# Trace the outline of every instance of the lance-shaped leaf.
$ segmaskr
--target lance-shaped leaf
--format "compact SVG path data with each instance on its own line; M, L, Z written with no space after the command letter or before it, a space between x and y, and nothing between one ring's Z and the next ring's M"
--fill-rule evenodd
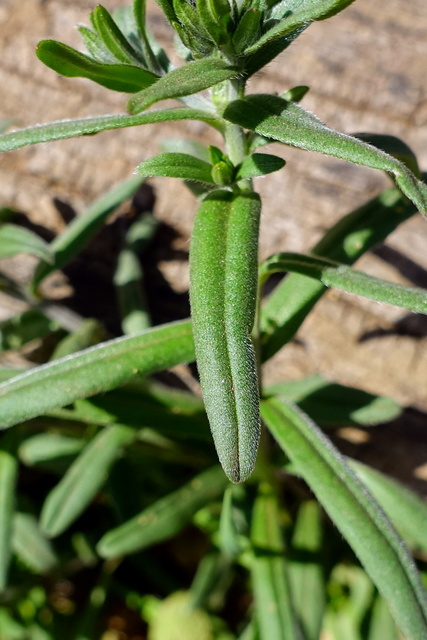
M71 437L58 433L48 432L37 434L24 440L20 446L18 451L20 460L27 466L31 466L48 461L75 455L81 451L85 444L83 439L76 437Z
M285 144L335 157L372 168L379 169L391 174L397 185L406 196L415 204L422 215L427 215L427 186L416 178L405 165L395 158L357 138L334 131L323 124L320 120L297 104L288 102L278 97L263 95L253 95L245 99L232 102L226 108L223 114L224 118L238 125Z
M234 196L229 192L218 190L203 201L197 213L193 229L190 253L190 296L197 361L203 396L218 456L226 474L234 482L242 482L248 477L254 467L260 430L257 374L254 348L251 340L257 292L256 274L258 255L258 230L260 210L260 200L257 194L249 192Z
M63 76L70 77L80 77L89 79L107 88L120 92L135 93L151 85L157 80L158 76L149 71L133 65L125 64L106 64L98 62L66 45L52 40L46 40L39 43L36 52L39 59L47 66Z
M149 374L194 359L194 351L191 325L187 320L150 329L138 336L124 337L109 341L45 365L40 366L0 384L0 428L5 428L49 411L55 408L67 405L77 399L86 397L109 390L126 382L138 374Z
M4 224L0 226L0 258L10 257L18 254L27 253L41 258L50 263L52 262L52 255L48 244L37 235L28 229L12 224Z
M331 382L320 376L311 376L298 380L293 380L280 383L267 387L264 391L265 397L276 396L284 396L295 403L317 423L324 427L333 427L353 424L363 426L369 426L388 422L398 417L402 411L400 405L391 398L373 395L363 390L346 386Z
M270 154L253 153L245 159L239 167L236 176L236 180L249 179L265 175L279 170L285 166L285 160L277 156Z
M159 101L171 98L178 98L199 92L219 83L237 76L239 71L224 61L216 58L205 58L187 64L171 71L148 88L141 91L129 100L127 106L129 113L137 114Z
M411 548L418 549L425 553L427 552L427 504L422 498L396 480L372 468L357 461L349 459L350 465L387 514L402 537Z
M18 469L18 463L16 458L12 453L5 449L0 449L0 591L5 588L7 581L7 574L11 553L12 528L13 522L15 503L15 487L17 479Z
M380 302L384 302L420 313L427 314L427 289L409 287L385 281L353 269L348 266L324 258L294 253L282 253L271 256L261 265L260 272L261 281L273 273L290 271L301 274L320 281L327 287L334 287L340 290Z
M328 231L312 250L313 254L330 258L350 265L364 253L382 241L400 224L412 216L416 211L412 204L403 197L396 188L384 192L366 204L344 217ZM262 353L263 361L270 357L292 338L310 311L326 290L322 283L298 274L289 274L276 288L268 299L262 310L260 319L261 331Z
M194 514L203 507L220 497L228 482L224 474L219 466L215 466L197 476L178 490L166 496L148 507L142 512L127 522L103 536L97 546L98 553L105 558L115 557L135 552L172 537L185 527L191 520Z
M115 58L107 48L97 32L87 27L81 25L77 27L80 34L91 57L95 60L101 63L114 64L118 61Z
M29 145L87 135L92 135L104 131L141 125L165 122L173 122L181 120L199 120L210 124L221 129L220 120L214 115L205 111L182 107L170 109L154 111L137 116L119 115L109 115L72 120L67 120L38 125L0 135L0 152L13 150Z
M407 166L410 171L418 178L422 177L420 171L416 156L410 147L403 141L395 136L371 133L361 132L352 134L357 138L384 151L388 154L396 158Z
M12 541L13 551L26 566L38 574L47 574L57 565L58 561L51 544L39 527L35 517L31 514L19 512L15 514L13 522L13 534Z
M86 508L108 477L108 473L113 463L121 454L123 447L135 440L135 431L131 428L119 425L113 425L102 430L88 445L73 463L61 480L47 497L42 509L41 518L41 526L45 533L51 537L57 536L67 529Z
M298 471L308 484L324 508L353 549L382 595L387 601L393 616L404 634L412 640L422 640L427 635L427 597L413 562L401 540L377 503L356 477L337 450L311 420L296 407L277 399L271 399L263 403L262 415L270 431Z
M259 628L260 640L298 640L300 636L292 607L290 590L284 555L285 551L280 528L280 513L277 499L271 486L267 483L262 483L255 501L252 518L251 539L253 550L251 561L251 572L254 595L255 612Z
M70 262L73 257L79 253L105 221L108 216L120 205L134 194L142 183L143 179L134 177L119 184L105 194L91 206L81 215L77 216L68 226L65 231L57 236L49 246L51 257L50 263L44 262L39 264L33 277L32 287L36 288L41 282L46 277L56 269L60 269Z
M283 37L313 21L325 19L334 15L341 11L351 4L355 0L305 0L301 2L298 0L291 0L291 2L287 2L284 8L286 12L282 19L270 29L254 44L245 50L244 54L254 53L263 45L272 41Z
M102 5L98 5L93 11L91 15L91 20L93 25L107 48L118 61L126 64L137 65L141 64L141 58L125 37L107 10Z
M174 177L188 180L192 180L214 184L212 177L212 165L192 155L184 153L169 153L164 153L149 159L140 164L134 172L145 177L159 176L166 177Z

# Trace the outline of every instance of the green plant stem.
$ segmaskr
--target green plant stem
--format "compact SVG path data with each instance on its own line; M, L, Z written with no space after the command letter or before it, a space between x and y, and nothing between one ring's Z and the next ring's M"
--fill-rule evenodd
M225 128L225 132L224 136L227 154L234 165L238 165L244 160L247 155L246 143L243 129L238 125L227 122ZM228 102L230 103L237 99L241 99L244 97L245 89L245 84L243 80L239 79L233 79L228 82ZM246 180L244 181L246 188L251 188L250 181Z

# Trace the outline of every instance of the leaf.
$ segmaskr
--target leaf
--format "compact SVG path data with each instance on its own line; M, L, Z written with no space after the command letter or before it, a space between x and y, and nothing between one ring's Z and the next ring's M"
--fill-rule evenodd
M158 76L149 71L133 65L125 64L108 64L99 62L59 42L51 40L44 40L39 43L36 52L37 57L47 66L61 75L68 77L82 77L93 81L111 90L128 93L135 93L147 87L155 82Z
M74 462L61 480L49 494L44 502L40 518L40 524L43 531L50 537L58 536L68 528L83 512L106 480L109 470L122 451L123 447L131 443L135 438L135 431L131 428L119 425L113 425L101 431L86 447Z
M241 54L245 49L249 47L258 40L261 30L262 13L257 8L249 8L242 16L232 38L232 42L237 55Z
M129 100L127 106L129 112L133 115L138 114L156 102L171 98L175 99L197 93L219 83L237 76L239 72L236 68L217 58L205 58L187 64L171 71L149 87L141 91Z
M56 237L49 246L51 257L50 264L43 262L38 265L32 280L32 288L35 289L50 273L67 265L84 247L94 235L112 212L135 193L142 183L143 179L134 177L121 183L103 195L82 214L78 216L67 226L66 230Z
M91 13L91 20L96 30L107 48L113 55L117 61L127 64L132 64L141 65L141 58L123 34L109 13L102 5L98 5Z
M304 640L319 640L321 633L321 628L326 606L326 595L324 571L321 561L322 541L322 526L320 509L316 501L310 500L302 503L298 511L292 541L288 571L292 600L296 616L302 629Z
M260 276L262 280L267 278L272 273L291 271L319 280L327 287L334 287L340 290L380 302L384 302L420 313L427 314L427 289L408 287L386 281L353 269L348 266L327 259L314 256L292 253L281 253L270 257L260 266Z
M212 165L194 156L184 153L164 153L147 160L140 164L134 172L140 175L146 177L158 176L173 177L189 180L194 180L202 182L214 184L212 177Z
M118 338L87 349L76 354L32 369L5 382L0 385L0 428L5 428L72 402L76 399L86 397L109 390L129 380L137 374L149 374L183 362L188 362L194 359L193 342L190 322L185 321L164 325L151 329L137 336Z
M223 117L233 123L285 144L335 157L390 173L401 191L415 204L422 215L427 215L427 186L417 179L406 166L393 157L357 138L331 130L314 116L295 103L290 103L276 96L254 95L245 99L232 102L225 109Z
M17 314L8 320L0 323L0 350L19 349L24 345L32 341L45 336L49 333L58 329L57 323L40 311L35 309L31 309Z
M197 476L184 486L151 505L135 517L109 532L103 536L97 546L98 553L105 558L112 558L136 552L170 538L183 529L191 520L194 514L204 506L219 498L228 482L220 467L215 466Z
M398 417L402 411L400 405L390 398L373 395L362 390L330 382L320 376L311 376L299 380L283 382L267 387L264 391L265 397L276 396L284 396L295 403L317 423L324 427L330 427L353 424L363 426L369 426L388 422Z
M251 537L253 552L250 564L254 595L255 613L258 624L260 640L296 640L300 637L291 602L288 578L285 565L284 548L279 522L280 518L279 506L271 486L264 482L260 487L253 509Z
M412 548L427 553L427 532L426 528L427 516L427 503L414 492L396 480L374 469L355 460L350 459L349 464L384 510L404 540Z
M369 627L369 631L367 636L367 640L399 640L399 635L389 611L383 599L378 594L374 602Z
M285 160L274 155L270 154L265 154L253 153L244 160L237 171L236 180L249 179L268 174L279 170L285 166Z
M352 264L365 252L384 240L397 226L412 216L417 211L395 188L384 192L366 204L344 217L328 231L312 250L313 254L330 258L343 263ZM296 274L291 274L286 277L273 292L262 309L260 318L262 353L263 360L268 359L293 337L305 318L327 288L318 281Z
M262 404L262 415L270 431L314 493L319 501L361 561L372 580L388 603L393 616L404 634L413 640L422 640L427 634L427 603L425 590L422 586L414 564L402 542L378 505L352 472L345 461L331 443L308 417L295 407L277 399L270 399Z
M332 16L341 11L351 4L355 0L305 0L301 2L294 0L287 3L285 16L274 26L270 29L253 45L245 50L244 54L255 53L264 44L283 37L295 30L305 26L309 23L313 21L325 19Z
M80 34L91 57L95 60L101 63L112 64L118 62L107 48L98 33L82 25L77 27Z
M247 191L235 196L228 192L218 190L205 198L198 210L193 228L190 252L190 297L196 357L204 401L218 455L225 472L232 482L243 482L251 473L255 462L260 430L257 372L251 334L254 322L257 291L256 274L258 258L258 230L260 210L260 200L257 194Z
M388 154L394 157L406 165L409 170L419 179L421 175L416 156L410 147L402 140L394 136L362 132L364 133L354 133L353 136L373 146L383 150Z
M103 131L141 125L164 122L171 122L181 120L200 120L219 127L219 120L214 114L190 108L181 107L170 109L154 111L137 116L119 115L109 115L72 120L66 120L43 124L0 135L0 152L13 150L24 146L85 135L92 135Z
M59 563L51 545L39 528L37 521L33 515L26 513L17 512L14 517L12 542L13 550L20 559L29 569L38 574L44 575L49 573Z
M80 326L74 332L69 334L60 341L55 348L49 360L53 360L61 358L77 352L81 350L95 345L101 342L105 336L105 329L97 319L89 318L82 322Z
M80 438L66 436L59 433L50 432L36 434L24 440L19 447L18 451L20 460L27 466L33 466L48 461L63 457L73 456L79 453L86 443Z
M233 491L234 487L228 487L225 491L222 505L219 530L219 543L221 551L226 557L233 558L237 557L242 551L239 539L239 535L233 513Z
M11 552L12 527L15 505L15 486L17 481L18 471L18 464L15 456L5 449L0 449L0 591L6 587L7 583L7 575Z
M19 254L27 253L43 259L48 262L52 262L52 256L48 244L33 232L28 229L12 224L4 224L0 226L0 258L10 257Z

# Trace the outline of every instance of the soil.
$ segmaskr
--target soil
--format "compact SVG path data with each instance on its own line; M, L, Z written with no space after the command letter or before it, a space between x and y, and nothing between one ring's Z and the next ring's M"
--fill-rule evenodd
M393 134L405 140L416 153L421 167L427 167L427 96L425 35L427 31L427 6L424 0L360 0L330 21L313 24L292 48L251 81L250 92L280 92L299 84L311 86L302 104L331 126L346 132L367 131ZM268 363L265 369L267 383L319 373L335 381L393 397L407 407L403 419L389 426L358 433L342 432L344 449L427 491L426 387L427 371L427 317L415 317L402 310L331 291L324 297L300 331L297 340ZM161 139L184 136L216 144L220 141L199 122L109 132L91 137L46 144L3 155L0 166L0 205L13 206L50 238L63 229L68 220L114 184L130 175L135 166L158 151ZM3 89L0 105L0 120L13 119L18 127L59 119L124 111L125 97L83 80L61 78L38 62L33 52L39 39L53 38L81 48L75 24L88 22L88 13L96 3L91 0L2 0L0 7L0 82ZM262 218L261 259L279 250L308 251L329 225L389 185L382 174L314 154L272 146L272 152L282 154L288 162L285 170L257 182L266 203ZM188 316L188 243L196 201L177 180L153 180L156 215L162 224L145 262L147 291L155 322ZM116 316L111 312L109 284L118 238L130 220L119 216L67 272L65 280L53 281L47 295L66 303L83 316L101 316L112 334L118 331ZM397 282L427 287L427 223L418 216L407 222L380 247L357 263L360 269ZM151 28L166 48L170 50L170 31L153 2L148 9ZM17 277L25 279L33 265L14 260L11 267ZM96 277L86 293L75 294L87 279L89 264ZM93 299L93 287L104 281L109 297ZM122 3L107 0L103 3L110 11Z

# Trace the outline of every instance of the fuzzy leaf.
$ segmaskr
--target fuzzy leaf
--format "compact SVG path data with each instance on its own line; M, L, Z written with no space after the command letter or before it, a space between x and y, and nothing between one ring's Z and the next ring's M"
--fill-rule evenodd
M23 227L12 224L4 224L0 226L0 258L10 257L18 254L27 253L43 259L51 263L52 261L52 255L48 244L41 238L33 232Z
M253 154L247 157L240 166L236 176L236 180L249 179L265 175L279 170L285 166L285 160L277 156L270 154L253 153Z
M188 483L176 491L166 496L148 507L140 514L104 535L97 546L98 553L105 558L110 558L130 554L172 537L186 526L198 510L220 497L228 482L220 467L215 466L195 477Z
M7 575L11 553L11 547L12 531L15 503L15 488L17 480L18 470L18 463L16 457L11 453L5 449L0 449L0 591L6 587L7 581Z
M93 11L91 15L91 20L96 30L107 48L113 55L117 61L126 64L137 65L141 65L141 59L121 31L109 13L102 5L98 5Z
M157 76L151 72L136 66L125 64L105 64L98 62L66 45L52 40L46 40L39 43L36 52L39 59L47 66L63 76L70 77L81 77L89 79L107 88L120 92L135 93L151 85L157 80Z
M277 399L272 399L263 403L262 414L269 429L293 464L311 488L317 498L355 552L372 580L388 603L393 616L404 634L413 640L423 640L427 633L427 597L413 562L402 542L378 505L352 472L338 451L309 418L294 406Z
M44 502L40 519L42 529L49 537L54 537L62 533L80 516L106 480L110 469L112 465L121 453L123 447L135 440L135 431L131 428L119 425L113 425L99 432L73 463L61 480L49 494Z
M191 326L187 320L154 328L136 336L115 339L45 365L39 366L0 384L0 428L5 428L59 407L67 405L77 399L86 397L109 390L124 383L138 374L148 374L184 362L192 361L194 356Z
M242 100L231 102L223 113L224 118L236 124L277 141L303 149L313 151L384 171L391 174L397 185L401 190L417 207L421 214L427 216L427 186L416 178L407 167L395 158L357 138L337 132L324 125L321 121L298 105L274 96L254 95Z
M180 120L200 120L219 127L220 123L215 115L201 110L182 107L170 109L154 111L137 116L119 115L109 115L72 120L67 120L38 125L0 135L0 152L13 150L24 146L86 135L92 135L103 131L141 125L164 122L172 122Z
M140 164L134 172L145 177L159 176L180 178L187 180L192 180L214 184L212 177L212 165L192 155L184 153L164 153L149 159Z
M129 100L127 105L129 113L136 114L144 110L156 102L170 98L174 99L197 93L219 83L237 76L238 70L220 59L214 58L206 58L192 62L173 70L161 78L150 87L141 91Z

